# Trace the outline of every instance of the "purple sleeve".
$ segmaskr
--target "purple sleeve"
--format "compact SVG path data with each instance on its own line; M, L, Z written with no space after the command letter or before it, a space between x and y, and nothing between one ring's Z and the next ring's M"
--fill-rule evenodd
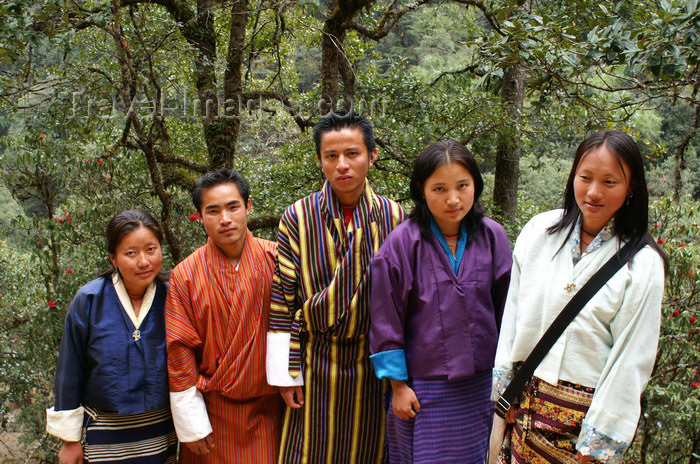
M499 223L494 223L492 252L493 254L493 282L491 291L497 326L499 331L501 326L502 319L507 293L509 287L512 264L512 253L508 239L504 229Z
M373 354L385 351L404 349L404 325L407 307L408 295L411 290L412 275L413 269L408 265L406 256L395 256L402 265L395 265L392 252L402 247L391 247L396 240L387 240L373 260L371 270L371 277L372 281L370 303L371 324L370 329L370 352Z

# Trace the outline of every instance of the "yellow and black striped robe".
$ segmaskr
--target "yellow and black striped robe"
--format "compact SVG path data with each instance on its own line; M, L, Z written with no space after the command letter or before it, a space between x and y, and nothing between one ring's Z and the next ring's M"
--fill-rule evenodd
M281 463L378 463L383 460L385 421L383 405L384 383L376 379L370 362L368 341L369 319L370 261L384 239L404 218L404 211L397 203L375 194L367 183L349 224L345 224L342 207L327 181L322 190L298 201L287 209L280 222L276 274L273 285L270 325L270 333L292 333L289 354L289 373L293 376L302 375L304 382L304 404L302 409L286 409L280 456Z

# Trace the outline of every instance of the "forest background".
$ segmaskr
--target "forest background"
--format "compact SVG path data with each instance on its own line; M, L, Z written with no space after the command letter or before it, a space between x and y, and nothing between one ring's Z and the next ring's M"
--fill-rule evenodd
M166 267L172 267L205 241L205 233L193 219L189 191L195 179L211 167L234 166L250 180L253 203L250 228L258 235L274 239L279 215L289 203L319 188L322 181L309 131L324 112L349 106L370 117L375 126L380 158L369 174L375 190L410 207L407 184L413 158L431 141L449 138L464 142L478 158L487 185L481 200L489 214L504 223L512 241L532 215L559 205L575 148L586 135L603 127L624 130L637 141L644 155L652 203L650 214L652 233L670 257L659 352L653 376L642 400L643 416L625 463L700 463L699 316L700 127L700 9L697 1L489 0L236 0L114 0L110 1L2 0L0 10L0 427L21 440L19 448L0 439L0 455L10 462L54 462L58 443L44 432L44 409L53 404L53 379L65 312L76 290L108 265L103 234L108 218L127 207L148 210L164 225Z

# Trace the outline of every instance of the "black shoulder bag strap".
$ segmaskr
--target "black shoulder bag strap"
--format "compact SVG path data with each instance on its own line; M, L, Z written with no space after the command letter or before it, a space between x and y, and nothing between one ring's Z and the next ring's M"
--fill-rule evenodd
M495 411L500 417L505 418L506 413L524 385L532 376L534 371L566 328L590 299L626 262L620 257L632 247L631 242L625 245L600 268L571 299L552 323L519 369L514 378L496 403Z

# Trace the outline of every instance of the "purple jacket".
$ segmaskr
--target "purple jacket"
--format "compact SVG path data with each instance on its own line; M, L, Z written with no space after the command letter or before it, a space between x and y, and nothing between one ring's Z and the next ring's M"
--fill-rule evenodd
M489 218L484 218L482 228L466 249L456 276L441 245L433 234L428 241L422 238L417 223L412 220L405 221L388 236L372 261L370 349L377 377L397 380L406 380L405 368L410 378L427 378L446 377L451 380L467 377L492 368L503 310L510 279L512 256L507 236L502 226ZM403 361L404 374L400 373Z

